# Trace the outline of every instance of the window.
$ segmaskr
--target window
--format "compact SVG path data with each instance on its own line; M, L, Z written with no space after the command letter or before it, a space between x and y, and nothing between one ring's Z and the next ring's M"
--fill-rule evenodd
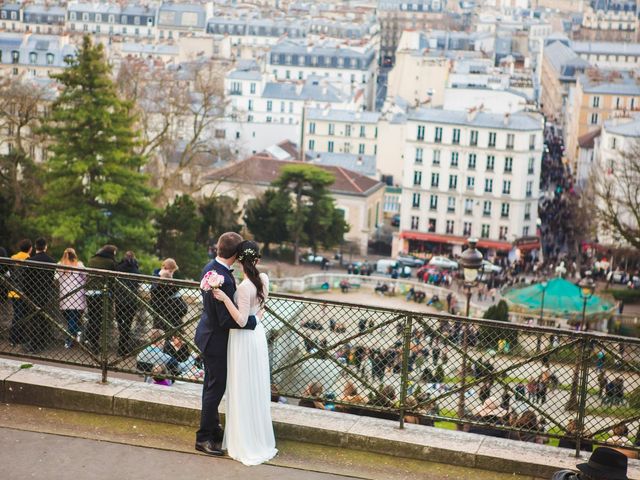
M250 92L251 94L255 94L256 92L256 83L253 83L253 81L250 85Z
M611 136L613 137L610 137L610 148L613 150L617 149L616 148L617 138L615 136Z
M35 52L30 52L29 55L29 60L31 64L33 64L37 63L37 53Z
M449 196L447 200L447 212L452 213L456 212L455 211L455 197Z
M424 140L425 136L425 127L423 126L418 126L417 133L417 140Z
M468 178L467 176L467 181L466 186L467 184L467 190L473 190L475 186L475 177L469 176Z
M76 12L70 12L70 20L75 21L77 19L76 14ZM6 12L3 11L2 14L2 18L6 18Z
M471 232L472 224L471 222L464 222L463 225L463 235L466 236L471 236Z
M280 112L283 113L285 112L285 103L286 102L282 101L280 103Z
M490 234L490 225L486 224L482 224L481 231L481 238L488 238Z
M359 154L361 155L365 154L365 144L359 144L358 151Z
M440 150L434 150L433 153L433 165L440 165Z
M428 232L431 233L435 233L436 231L436 219L432 218L431 217L428 221Z
M311 139L308 143L308 150L312 151L315 150L315 140Z
M496 133L494 132L489 132L489 136L488 145L490 147L495 147L496 145Z
M510 205L509 203L502 203L501 206L501 217L506 218L508 218L509 215Z
M523 236L525 236L525 237L529 235L529 226L524 226L523 229Z
M495 156L491 155L489 155L487 156L486 165L486 170L488 171L492 171L494 170L495 160Z
M272 117L271 116L267 116L266 118L266 122L269 123L273 122L272 121Z
M351 136L351 125L346 125L345 128L345 136Z
M470 133L470 145L473 146L477 146L478 142L478 131L476 130L471 130Z
M499 229L499 239L502 240L506 240L507 238L508 231L508 227L506 226L500 226Z
M254 117L252 116L254 115L249 115L247 116L247 120L249 123L253 122Z
M505 173L512 173L513 159L512 157L505 157L504 172Z
M230 94L233 95L241 95L242 93L242 84L239 82L231 82Z
M439 173L432 173L431 178L431 186L434 187L438 187L439 185Z
M599 108L600 104L600 97L596 96L592 97L592 107L595 108Z
M459 156L458 152L452 152L451 155L451 165L452 167L456 167L458 166L458 162Z
M477 155L475 153L471 153L468 157L468 169L475 170L476 166Z
M449 234L453 234L454 232L454 221L452 220L447 220L446 223L446 233Z
M460 142L460 129L456 128L453 129L452 139L452 143L455 144L459 144Z
M309 125L309 133L311 134L315 134L316 130L316 126L315 122L310 122Z
M473 199L466 198L464 202L464 213L467 214L472 214L473 208L473 203L474 203Z
M108 23L113 24L115 23L115 16L113 15L109 15L108 19Z
M529 203L525 204L524 219L526 220L530 220L531 204L527 204Z
M591 115L590 122L593 126L594 125L598 124L598 113L592 113Z
M216 129L215 132L215 138L222 139L226 138L226 130L222 129Z
M485 193L490 193L492 192L493 184L493 179L485 179L485 183L484 190Z
M328 134L330 135L334 135L335 131L335 125L333 123L329 123L331 124L328 124Z
M19 57L20 55L18 51L12 51L11 53L12 63L15 64L19 63Z
M529 140L529 148L530 150L534 150L536 145L536 134L531 134Z
M507 149L513 150L514 148L515 135L513 134L507 134L506 150Z
M492 201L484 201L483 204L483 216L490 216L491 214Z
M270 112L272 111L273 107L273 102L270 100L268 100L267 103L267 111Z
M52 65L54 61L54 54L50 53L47 53L46 56L46 61L47 65Z
M328 152L331 153L334 151L334 142L332 141L328 141Z
M442 141L442 128L440 127L436 127L435 129L434 142L437 143L441 143Z
M439 196L431 194L433 195L430 195L430 201L429 206L430 210L437 210L438 201L438 197Z
M412 200L412 207L415 208L419 208L420 206L420 197L421 197L420 193L413 193Z
M449 178L449 188L450 190L458 188L457 187L457 175L450 175Z
M534 167L535 159L532 157L531 156L528 160L528 168L527 173L529 174L533 174L534 172Z
M505 194L510 194L511 186L511 181L505 180L503 182L503 186L502 193Z
M365 126L363 125L360 126L359 135L362 139L363 138L367 135L366 134Z
M89 14L87 13L83 13L82 16L82 20L86 22L87 21L89 21Z
M415 157L415 162L421 164L423 161L423 148L416 148Z
M414 171L413 185L416 186L420 186L421 184L422 172L418 171Z
M525 193L526 197L530 197L532 196L532 192L533 182L531 181L527 181L526 185L526 189Z
M411 229L414 230L418 230L419 228L419 217L417 216L411 216Z

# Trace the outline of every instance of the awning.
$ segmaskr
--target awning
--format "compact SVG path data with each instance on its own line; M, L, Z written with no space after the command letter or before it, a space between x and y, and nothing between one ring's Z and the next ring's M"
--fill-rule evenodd
M535 249L540 249L541 245L539 237L522 237L514 240L514 245L522 251L527 251Z
M468 241L467 237L420 232L404 231L400 233L400 239L414 240L438 243L444 243L454 245L466 245ZM504 241L498 241L486 239L478 239L477 247L486 248L506 251L511 250L512 246L510 242Z

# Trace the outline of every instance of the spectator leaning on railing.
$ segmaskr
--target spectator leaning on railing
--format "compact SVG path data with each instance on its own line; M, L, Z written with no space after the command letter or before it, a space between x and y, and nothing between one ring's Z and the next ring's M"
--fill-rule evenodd
M26 303L15 290L10 290L7 297L11 300L13 308L13 314L12 323L10 331L10 344L14 347L25 342L26 338L24 329L23 320L26 315ZM28 260L32 251L32 242L28 239L23 239L18 243L19 252L11 256L11 260ZM22 286L21 278L25 271L15 267L10 270L11 283L17 288L21 290Z
M59 305L67 326L68 337L65 340L65 348L72 348L81 330L81 322L82 316L86 308L86 299L84 287L86 282L87 274L82 272L61 268L55 272L55 278L58 282L59 288ZM58 263L61 267L85 268L83 264L78 258L77 254L73 248L66 248L62 257Z
M88 346L94 353L98 352L100 348L102 313L103 290L106 279L102 277L92 276L89 280L87 286L87 320L85 330L85 338ZM115 270L116 266L116 259L117 248L113 245L105 245L88 261L88 267L91 268L107 270Z
M129 354L134 347L134 342L131 331L133 322L138 309L138 300L137 295L139 284L137 280L123 278L118 280L115 290L116 322L118 326L119 333L118 348L117 352L119 356L125 356ZM127 251L122 259L115 268L119 272L134 274L140 273L137 259L133 251Z

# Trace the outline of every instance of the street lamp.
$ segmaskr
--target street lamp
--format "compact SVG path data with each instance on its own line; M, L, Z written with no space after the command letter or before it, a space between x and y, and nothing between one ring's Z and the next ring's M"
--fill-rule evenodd
M464 282L467 298L466 307L466 317L470 316L470 303L472 292L472 288L477 282L479 270L483 265L483 257L481 252L476 249L477 239L469 237L468 241L469 247L462 254L460 260L460 264L463 268ZM458 404L458 419L464 419L466 386L468 346L468 325L463 325L463 331L461 387Z
M479 271L483 266L483 257L481 252L475 248L478 240L474 238L469 238L468 241L469 247L462 254L460 258L460 263L463 269L464 281L464 286L467 295L466 314L467 318L470 314L470 309L471 289L476 284L479 272Z
M542 281L540 284L542 290L540 315L538 324L540 327L543 323L544 313L544 304L546 289L548 285L547 281ZM538 334L536 344L536 353L539 353L541 349L541 334Z
M583 301L583 305L581 325L581 330L584 331L586 326L586 309L588 300L592 297L595 291L596 286L590 271L586 271L586 276L582 279L578 285L580 288L580 294Z

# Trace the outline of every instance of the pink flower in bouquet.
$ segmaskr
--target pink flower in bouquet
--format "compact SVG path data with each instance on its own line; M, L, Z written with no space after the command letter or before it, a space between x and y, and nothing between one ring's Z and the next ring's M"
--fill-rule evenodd
M224 282L224 276L223 276L212 270L205 274L201 281L200 288L203 290L207 291L218 288L222 286Z

